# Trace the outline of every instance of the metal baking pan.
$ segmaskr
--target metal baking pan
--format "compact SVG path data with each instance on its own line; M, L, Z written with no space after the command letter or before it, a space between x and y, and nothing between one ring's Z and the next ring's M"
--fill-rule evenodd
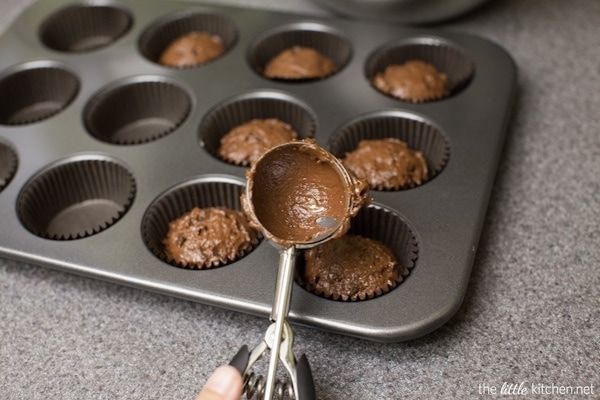
M340 156L363 128L371 135L399 135L426 154L432 172L429 181L417 187L398 191L371 191L374 202L355 225L388 241L411 270L401 284L375 299L353 302L336 301L313 295L296 282L292 297L290 322L381 342L396 342L418 337L440 327L457 311L465 294L515 94L516 68L510 55L496 44L469 34L331 19L194 3L150 1L108 1L101 4L68 0L52 0L36 3L22 14L0 40L0 256L265 317L270 314L278 262L278 251L263 239L248 255L227 265L205 270L190 270L172 266L152 250L157 228L147 225L159 203L175 193L191 189L199 203L224 202L235 208L244 182L246 168L225 163L213 155L216 125L226 125L252 115L276 111L293 121L300 133ZM374 90L368 79L384 62L408 57L429 60L448 74L453 93L446 99L418 104L400 101ZM331 55L341 68L335 75L316 81L291 82L267 80L259 73L265 61L277 48L294 42L310 44ZM157 52L169 37L198 26L221 33L228 51L216 60L194 68L174 69L156 63ZM231 117L221 111L227 107L237 110Z

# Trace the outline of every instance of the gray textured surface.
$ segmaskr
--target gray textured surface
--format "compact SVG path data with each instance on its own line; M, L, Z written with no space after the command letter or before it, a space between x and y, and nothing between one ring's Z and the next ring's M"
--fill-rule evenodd
M481 393L483 386L500 389L503 383L524 383L528 398L554 398L531 393L532 385L593 386L594 396L568 395L564 398L600 398L600 178L600 53L598 49L600 1L498 0L464 18L444 24L445 28L477 33L502 45L512 54L519 68L519 97L509 131L466 299L457 315L446 325L421 339L395 344L380 344L296 326L296 352L309 354L320 399L445 399L501 396ZM0 259L0 398L5 399L192 399L215 366L227 362L242 344L256 344L268 324L263 319L11 261ZM303 1L281 3L275 0L229 0L224 3L325 14L314 4ZM0 27L4 29L32 1L1 0Z

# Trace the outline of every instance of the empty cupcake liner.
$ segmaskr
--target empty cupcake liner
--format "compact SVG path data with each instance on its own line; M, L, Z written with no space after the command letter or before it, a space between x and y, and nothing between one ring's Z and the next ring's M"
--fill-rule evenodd
M98 139L105 142L122 145L132 145L144 143L156 140L174 131L183 123L190 113L192 102L190 96L187 91L174 82L158 77L140 77L133 80L114 85L103 91L92 99L84 110L84 122L89 133Z
M149 60L158 64L162 52L175 40L184 35L194 32L202 32L218 36L221 40L225 48L224 54L236 44L238 37L238 31L236 26L230 19L223 15L215 13L192 11L186 11L173 14L163 18L152 24L142 35L139 42L139 48L142 55ZM214 61L220 57L208 61L210 62Z
M46 168L31 179L23 188L19 195L17 203L17 213L23 225L31 232L40 237L56 240L70 240L84 238L100 232L115 224L127 211L133 202L136 190L136 184L133 176L123 164L108 157L100 156L77 156L62 161Z
M455 95L466 87L471 80L475 72L473 63L458 46L445 39L434 37L415 37L408 39L391 42L374 51L366 62L365 71L366 77L371 84L376 74L384 71L387 66L397 64L402 64L410 60L420 60L433 65L438 71L447 74L449 94L446 98ZM384 92L385 95L396 98ZM430 99L432 101L442 99Z
M12 146L0 139L0 193L9 184L13 177L17 169L18 163L18 158L16 153Z
M318 291L302 279L304 263L304 258L299 256L295 278L297 283L311 293L327 299L343 301L362 301L372 299L386 294L403 282L415 266L418 258L418 245L416 237L406 220L396 211L377 203L372 203L364 208L352 219L350 229L346 234L358 235L373 239L383 243L394 253L400 268L400 275L398 280L388 287L384 287L367 294L362 298L352 299L335 294Z
M417 114L398 110L385 110L357 117L340 127L331 137L329 145L331 152L342 160L345 154L356 149L361 140L395 138L406 142L409 148L416 151L421 151L427 163L428 171L428 177L424 184L430 181L442 172L448 161L450 156L449 144L441 129L436 124ZM397 188L393 190L409 189L407 188ZM371 188L375 190L384 190L380 188Z
M333 28L323 24L308 22L302 22L278 27L263 34L256 38L250 48L248 59L250 65L261 77L267 63L281 52L294 46L300 46L311 47L330 59L336 64L338 71L342 70L349 61L352 54L352 46L342 33ZM292 82L296 81L303 82L307 79L281 79L285 82Z
M164 262L176 267L192 269L207 269L221 266L238 260L251 252L260 242L261 236L257 231L257 240L248 248L240 249L235 258L229 260L226 264L219 263L207 265L199 265L180 263L171 259L167 256L163 242L169 230L169 223L196 207L202 208L215 207L225 207L232 210L241 211L240 197L244 190L244 181L233 178L210 176L203 176L182 183L166 191L153 201L146 211L142 220L142 235L147 248L157 257Z
M47 61L38 61L17 66L4 74L0 81L0 124L7 125L22 125L34 123L48 118L60 112L70 104L78 93L80 85L78 77L72 72L58 63Z
M84 52L98 49L111 44L128 32L132 25L132 18L129 11L114 6L104 5L82 4L68 6L56 12L48 17L41 26L39 33L40 40L49 48L63 52Z
M298 139L313 137L316 129L316 117L307 104L283 92L271 91L254 91L229 98L216 106L206 114L200 125L201 143L208 152L215 157L221 159L218 153L221 138L234 128L255 119L275 118L290 125L298 135Z

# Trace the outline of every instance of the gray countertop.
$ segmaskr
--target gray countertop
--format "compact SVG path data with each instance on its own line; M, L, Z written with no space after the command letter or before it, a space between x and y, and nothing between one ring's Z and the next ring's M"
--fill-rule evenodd
M496 0L465 17L442 24L441 28L475 33L501 45L513 56L519 70L517 103L507 136L465 300L457 314L444 326L421 338L399 343L377 343L303 327L295 327L295 352L308 354L320 399L450 399L500 396L502 385L520 384L526 398L600 398L600 117L600 51L598 47L600 2L585 0ZM215 367L228 361L242 344L255 345L269 324L265 319L0 258L0 397L4 399L192 399ZM228 0L223 3L324 15L328 12L308 0L282 3L275 0ZM0 28L3 32L31 0L3 0L0 6ZM575 389L587 394L559 394Z

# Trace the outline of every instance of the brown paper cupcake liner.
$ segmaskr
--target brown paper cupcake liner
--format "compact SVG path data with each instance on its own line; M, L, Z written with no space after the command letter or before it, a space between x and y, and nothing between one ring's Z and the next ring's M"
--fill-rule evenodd
M455 95L465 88L471 80L475 72L473 63L458 46L445 39L436 37L416 37L389 43L374 51L367 61L365 71L367 80L373 85L373 79L376 74L384 71L387 66L404 63L410 60L420 60L433 65L438 71L448 76L448 96L426 99L422 101L435 101ZM410 100L402 100L385 93L384 94L398 100L410 102ZM420 102L418 99L412 102Z
M18 158L16 153L12 146L5 142L0 138L0 193L9 184L13 177L17 169L18 163Z
M255 119L275 118L290 125L298 135L298 139L310 138L314 136L316 128L316 117L307 104L283 92L271 91L255 91L245 93L226 100L216 106L206 114L200 125L201 144L213 156L226 162L219 155L219 150L221 138L234 128Z
M339 293L317 290L302 279L303 257L299 257L297 273L295 277L297 283L311 293L330 300L347 301L360 301L372 299L386 294L403 282L415 266L418 256L418 244L412 229L403 217L395 211L378 203L373 203L365 207L352 219L350 228L347 234L359 235L379 241L386 245L395 255L399 264L400 272L398 280L384 287L377 288L372 291L364 293L354 299Z
M159 64L159 60L162 53L173 41L187 34L194 32L202 32L218 36L221 40L225 48L224 53L220 56L203 63L191 66L181 67L176 67L164 66L170 68L192 68L212 62L222 57L234 46L238 38L238 30L234 23L226 16L214 13L191 11L185 11L166 16L155 22L142 34L139 44L139 48L142 55L150 61Z
M169 223L196 207L202 208L215 207L224 207L232 210L241 211L240 197L244 190L244 181L233 178L209 176L203 176L182 183L166 191L153 201L146 211L142 220L142 231L143 239L148 249L158 258L166 263L176 267L191 269L209 269L225 265L240 259L250 253L260 243L261 237L257 231L257 240L248 247L240 249L234 258L229 258L226 262L217 262L206 265L200 265L183 263L170 259L166 253L163 242L169 230Z
M337 72L322 78L311 79L275 79L290 82L303 82L323 79L334 75L343 69L350 60L352 53L352 46L342 33L331 27L322 24L309 22L302 22L278 27L264 33L254 40L249 52L248 59L250 65L261 77L267 63L281 52L294 46L300 46L311 47L332 60L337 67Z
M70 240L84 238L100 232L115 224L129 209L135 196L136 188L135 180L127 168L120 163L108 157L91 155L70 158L46 168L31 179L24 187L19 195L17 203L17 213L24 226L30 231L40 237L56 240Z
M355 150L361 140L366 140L394 138L405 141L410 149L422 152L428 166L428 177L421 185L430 181L440 174L448 162L450 155L449 144L441 129L436 124L417 114L398 110L385 110L360 116L348 122L339 128L331 137L329 145L331 152L339 158L343 159L346 153ZM404 190L412 187L399 187L388 189L380 187L371 187L375 190Z
M102 5L81 5L68 6L56 12L47 18L41 26L39 33L40 39L48 48L63 52L82 52L95 50L110 45L128 32L132 25L132 18L129 11L114 6Z
M0 82L0 124L7 125L22 125L34 123L48 118L60 112L70 104L78 93L80 85L78 78L65 67L57 63L48 61L37 61L18 66L7 72Z
M104 90L90 101L84 111L84 122L87 129L90 134L100 140L108 143L122 145L132 145L146 143L159 139L176 130L187 118L191 110L191 98L187 91L174 82L161 77L143 77L124 82Z

